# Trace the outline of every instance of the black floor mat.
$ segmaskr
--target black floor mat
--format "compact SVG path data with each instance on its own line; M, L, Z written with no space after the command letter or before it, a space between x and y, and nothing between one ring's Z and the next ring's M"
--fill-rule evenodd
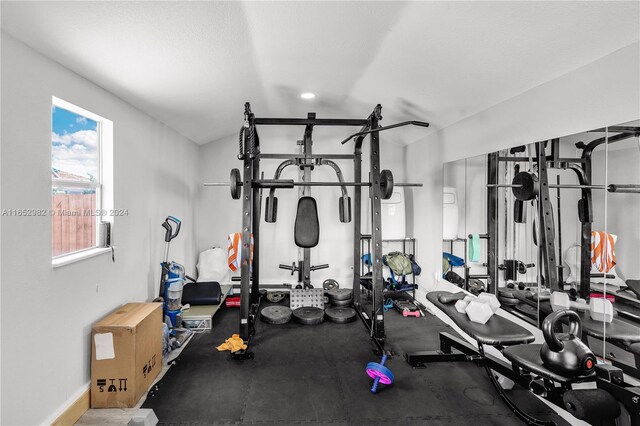
M255 359L241 362L230 360L228 352L219 352L214 348L238 330L238 309L222 308L214 318L213 331L195 336L161 381L150 392L142 408L152 408L162 424L287 424L296 423L335 424L470 425L513 425L522 424L500 399L482 368L473 363L433 363L422 369L412 369L403 359L404 353L419 350L434 350L439 348L439 332L453 330L432 315L422 318L405 318L391 310L385 317L388 347L396 353L386 364L395 374L395 383L390 386L381 385L375 395L370 392L372 382L364 372L367 362L379 362L365 328L359 320L348 324L325 323L313 326L300 325L293 322L283 325L269 325L258 321L256 335L251 342ZM529 392L513 390L513 395L520 407L542 419L552 419L559 424L567 424Z

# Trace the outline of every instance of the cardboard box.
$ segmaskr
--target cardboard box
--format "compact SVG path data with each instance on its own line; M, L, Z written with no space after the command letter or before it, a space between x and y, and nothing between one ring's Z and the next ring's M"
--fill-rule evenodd
M134 407L140 398L147 390L162 368L162 303L130 303L125 305L95 324L92 329L91 408L117 408Z

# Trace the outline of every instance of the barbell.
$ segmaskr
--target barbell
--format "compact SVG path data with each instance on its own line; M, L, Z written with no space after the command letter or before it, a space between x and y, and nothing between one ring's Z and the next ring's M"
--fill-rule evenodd
M373 182L333 182L311 181L307 182L295 181L292 179L259 179L251 181L251 188L276 188L285 189L300 186L316 187L323 186L329 187L338 186L363 187L371 187ZM393 174L389 169L383 169L380 174L381 199L389 199L392 195L394 187L423 187L422 183L394 183ZM235 168L231 170L229 182L216 182L204 183L204 186L213 187L229 187L233 199L239 199L241 195L243 183L239 169Z
M537 176L529 172L523 171L515 175L511 184L487 184L487 187L507 188L511 188L516 199L523 201L533 200L539 192L539 182ZM632 184L611 184L607 186L603 185L560 184L549 184L548 188L571 189L591 189L606 190L610 192L619 193L640 193L640 185Z

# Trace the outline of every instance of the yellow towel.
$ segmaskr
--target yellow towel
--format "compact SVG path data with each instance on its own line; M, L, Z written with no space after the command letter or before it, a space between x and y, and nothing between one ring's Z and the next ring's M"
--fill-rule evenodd
M232 352L235 352L239 350L246 350L247 346L244 342L239 336L239 334L233 334L231 338L228 339L222 344L217 347L217 351L224 351L228 350Z

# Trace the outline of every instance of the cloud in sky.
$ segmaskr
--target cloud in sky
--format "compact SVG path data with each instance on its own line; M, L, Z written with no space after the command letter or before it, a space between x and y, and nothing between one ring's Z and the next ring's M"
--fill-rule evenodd
M66 133L61 135L54 132L52 132L52 142L54 145L58 144L67 145L65 146L74 145L81 145L89 149L97 149L98 142L97 133L95 130L81 130L73 133Z
M51 135L52 153L52 167L59 170L88 178L92 176L98 178L99 154L98 123L95 121L74 112L55 106L52 109L52 131Z
M82 130L72 133L67 133L62 135L52 132L52 167L56 169L86 177L98 177L98 136L96 130Z

